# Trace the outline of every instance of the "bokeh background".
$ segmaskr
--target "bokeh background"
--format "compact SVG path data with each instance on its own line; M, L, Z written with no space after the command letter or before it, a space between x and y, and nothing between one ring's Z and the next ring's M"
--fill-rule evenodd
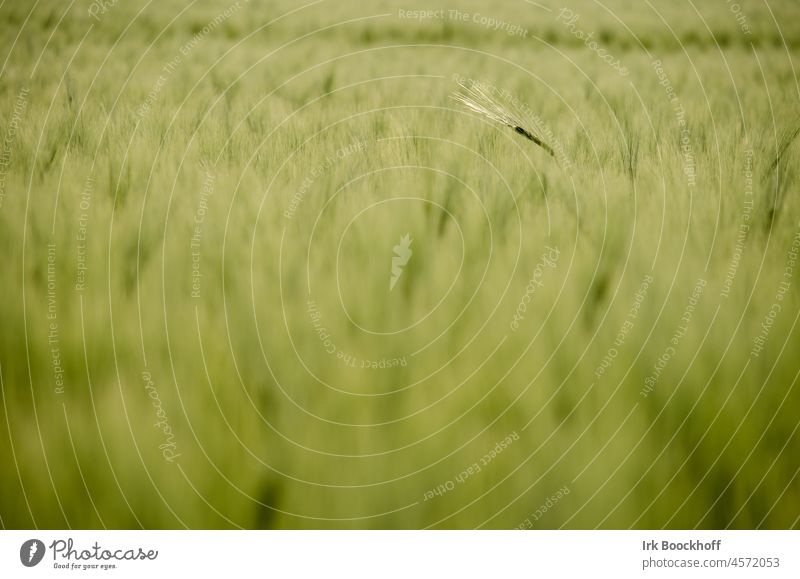
M798 175L800 9L794 0L530 1L419 3L392 1L39 1L0 3L0 249L3 255L0 291L0 525L10 528L794 528L800 524L798 349L800 218ZM450 97L461 79L481 83L556 150L555 158L509 129L466 110Z

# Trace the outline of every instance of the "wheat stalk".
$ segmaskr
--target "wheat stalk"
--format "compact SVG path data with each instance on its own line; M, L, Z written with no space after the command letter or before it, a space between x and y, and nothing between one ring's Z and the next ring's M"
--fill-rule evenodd
M553 149L541 139L523 127L523 123L516 114L501 104L487 93L483 88L476 84L469 86L462 82L458 82L460 90L452 93L450 97L465 106L470 110L511 128L517 133L525 137L543 149L555 159L555 155Z

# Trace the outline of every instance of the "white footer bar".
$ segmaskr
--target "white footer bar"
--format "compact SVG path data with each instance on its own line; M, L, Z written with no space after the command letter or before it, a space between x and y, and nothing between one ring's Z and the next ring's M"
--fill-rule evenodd
M335 531L29 531L0 531L0 577L105 577L112 578L169 577L189 573L202 576L325 577L359 578L494 577L722 577L800 578L800 531Z

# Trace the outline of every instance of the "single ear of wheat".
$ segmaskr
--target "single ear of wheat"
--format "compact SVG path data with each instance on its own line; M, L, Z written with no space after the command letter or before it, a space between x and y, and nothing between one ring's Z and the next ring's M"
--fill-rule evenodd
M469 86L463 82L459 82L459 90L452 93L451 97L471 110L501 124L506 125L533 142L555 158L554 150L541 139L523 127L523 123L518 116L500 103L476 83Z

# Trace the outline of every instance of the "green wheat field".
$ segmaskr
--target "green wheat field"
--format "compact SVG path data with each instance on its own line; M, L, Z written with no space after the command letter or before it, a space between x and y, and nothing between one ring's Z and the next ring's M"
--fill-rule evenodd
M800 528L800 328L800 138L800 9L794 0L594 1L455 0L445 5L351 1L6 0L0 4L0 272L0 524L4 528ZM514 130L468 109L450 95L466 87L484 90L554 151L552 155Z

